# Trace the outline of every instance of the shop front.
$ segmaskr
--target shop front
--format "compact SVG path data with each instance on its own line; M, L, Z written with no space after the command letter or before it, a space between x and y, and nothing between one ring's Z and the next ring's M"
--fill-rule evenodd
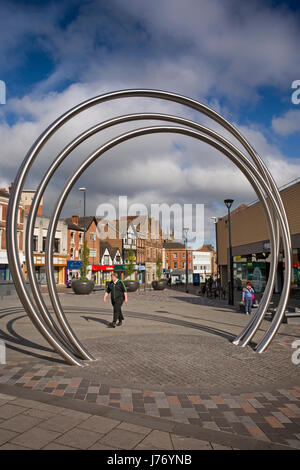
M267 259L261 260L260 259L253 261L253 255L249 255L245 256L234 256L233 262L235 287L240 292L248 280L252 283L255 292L259 293L263 292L268 279L269 272L269 268L270 264L265 260Z
M67 256L54 256L53 261L53 270L54 274L55 284L65 284L66 271L67 265ZM43 285L47 284L46 283L45 258L45 255L43 254L38 255L34 254L33 258L37 280ZM27 270L25 266L25 273ZM27 278L27 272L25 277Z
M140 285L145 283L145 277L146 269L144 265L136 265L137 273L137 279Z
M82 262L78 260L69 260L67 261L66 276L66 280L65 278L66 285L73 279L78 279L80 276L80 272L82 264Z
M106 281L110 280L111 276L111 274L114 270L114 266L112 265L92 265L92 279L95 283L97 285L101 285L106 283Z

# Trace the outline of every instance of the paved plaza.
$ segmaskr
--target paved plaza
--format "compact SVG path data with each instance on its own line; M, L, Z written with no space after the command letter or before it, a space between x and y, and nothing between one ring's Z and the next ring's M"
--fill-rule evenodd
M128 305L123 308L125 319L122 327L111 329L107 327L112 318L111 303L103 304L103 292L99 291L87 296L76 296L69 288L60 294L60 299L74 332L97 360L82 368L66 365L32 326L17 298L12 296L2 297L0 315L0 339L6 342L6 364L0 365L0 449L18 448L157 449L300 449L300 366L292 363L292 343L300 337L300 325L281 325L278 335L267 351L259 356L253 349L271 323L265 320L251 345L243 348L232 345L232 341L250 319L220 299L209 299L175 289L129 293ZM44 294L45 302L49 304L49 295Z

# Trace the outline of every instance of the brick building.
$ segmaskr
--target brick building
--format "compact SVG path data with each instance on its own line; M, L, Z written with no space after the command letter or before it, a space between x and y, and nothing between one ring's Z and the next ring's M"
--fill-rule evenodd
M30 207L35 194L35 190L23 190L21 194L21 202L23 203L24 209L25 214L29 214ZM42 216L43 214L43 196L40 203L40 204L38 208L37 215ZM12 185L12 183L10 188L11 190Z
M186 263L188 262L188 273L189 277L188 282L192 282L193 266L193 250L190 248L185 248L184 244L177 242L172 241L170 242L163 242L163 267L167 276L172 278L171 279L173 283L177 278L185 282L186 270ZM186 255L188 253L188 260Z
M67 243L68 257L68 264L67 273L69 278L70 272L77 277L79 276L80 267L81 265L80 261L84 240L84 232L86 242L89 249L89 271L88 277L92 278L92 266L99 265L100 257L99 240L97 236L97 219L93 216L80 217L74 214L72 217L63 219L66 223L68 227L68 239ZM77 265L73 261L78 261ZM70 266L78 266L72 268Z
M160 226L158 222L146 216L141 216L138 218L135 216L127 216L129 217L119 220L112 221L103 227L104 232L110 231L110 234L103 240L113 248L119 248L124 263L123 267L117 265L115 268L121 272L121 278L126 278L126 266L128 259L129 250L133 250L136 264L135 271L131 278L137 280L141 283L145 283L150 284L156 277L156 264L159 252L162 256L162 234Z
M0 280L11 280L11 276L8 264L8 260L6 248L6 226L7 210L9 199L9 192L5 188L1 188L0 191ZM24 254L23 238L24 236L24 207L22 202L20 202L18 212L17 235L18 244L19 250L20 264L22 265L25 259Z

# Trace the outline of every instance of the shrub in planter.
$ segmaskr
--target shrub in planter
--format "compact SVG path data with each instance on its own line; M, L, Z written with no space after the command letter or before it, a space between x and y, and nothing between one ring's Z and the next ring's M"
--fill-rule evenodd
M154 290L162 290L166 288L167 284L167 283L165 279L161 279L162 271L162 257L160 253L159 253L157 258L156 265L156 272L157 280L153 281L152 282L152 286Z
M134 251L130 248L128 252L128 259L129 263L126 267L126 272L127 276L131 277L134 272L135 268L135 258ZM125 280L124 283L126 287L128 292L133 292L137 290L139 286L139 285L138 281L132 280Z
M72 288L75 294L80 295L86 295L91 293L94 287L94 282L88 279L87 276L88 272L89 256L89 249L87 246L86 240L83 245L83 246L81 254L81 259L82 263L80 271L80 278L77 280L72 281Z

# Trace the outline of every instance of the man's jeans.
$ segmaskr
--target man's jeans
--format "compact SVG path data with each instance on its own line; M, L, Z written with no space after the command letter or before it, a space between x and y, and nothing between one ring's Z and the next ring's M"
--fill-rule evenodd
M245 301L245 313L247 313L251 314L252 302L252 298L247 298L246 296Z

